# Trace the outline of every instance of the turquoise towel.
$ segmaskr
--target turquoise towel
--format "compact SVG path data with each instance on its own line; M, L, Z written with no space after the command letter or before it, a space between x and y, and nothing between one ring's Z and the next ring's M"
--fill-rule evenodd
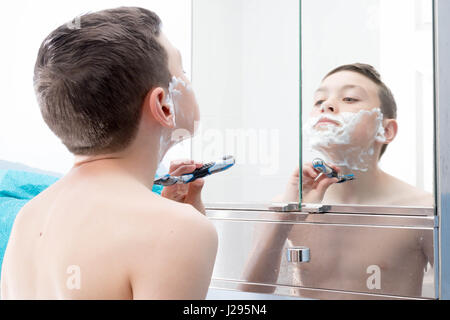
M23 171L9 170L0 170L0 271L2 264L4 255L11 231L16 215L26 203L48 187L57 181L58 177Z
M30 172L13 170L0 170L0 279L1 277L1 268L5 251L13 225L16 216L21 209L25 204L59 179L59 177ZM152 191L160 195L163 187L154 185Z

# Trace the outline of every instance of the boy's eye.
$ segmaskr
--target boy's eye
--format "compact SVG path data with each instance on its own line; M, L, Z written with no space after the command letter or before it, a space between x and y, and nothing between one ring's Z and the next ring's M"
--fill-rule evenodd
M357 102L358 100L354 98L347 97L343 99L345 102Z
M317 101L314 105L317 106L318 106L322 105L324 101L322 100Z

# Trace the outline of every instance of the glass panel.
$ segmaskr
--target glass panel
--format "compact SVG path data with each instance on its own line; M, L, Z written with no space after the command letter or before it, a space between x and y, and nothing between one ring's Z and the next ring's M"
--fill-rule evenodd
M302 117L303 143L302 150L303 170L302 183L303 187L302 202L307 203L427 207L434 207L434 129L432 0L302 0ZM341 177L334 180L324 175L318 177L323 163L314 159L321 159L335 169ZM337 184L341 178L353 180Z
M427 298L435 298L433 239L433 228L413 227L408 228L381 226L361 225L365 219L349 216L348 220L353 224L325 224L316 223L316 215L305 215L303 222L298 224L252 221L212 220L218 231L219 237L219 247L212 279L237 281L241 283L237 290L264 293L273 293L273 287L262 288L258 285L252 285L245 282L260 284L293 287L287 294L297 297L319 299L342 299L348 292L393 296ZM292 251L302 249L302 261L295 261L296 256ZM287 254L288 250L292 252L290 261ZM366 296L371 300L377 296ZM405 216L403 224L408 224ZM335 290L330 292L324 290Z
M270 0L195 0L193 4L193 48L192 81L201 110L201 119L196 137L192 141L192 158L208 162L219 159L225 155L233 155L236 160L235 166L225 172L206 178L206 186L203 191L204 203L269 203L284 190L286 182L299 160L299 22L299 1L285 0L274 2Z

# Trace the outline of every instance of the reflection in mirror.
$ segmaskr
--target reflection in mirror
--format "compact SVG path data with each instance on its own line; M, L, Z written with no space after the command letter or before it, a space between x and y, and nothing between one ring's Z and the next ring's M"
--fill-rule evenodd
M274 2L270 0L195 0L193 4L193 23L192 82L196 92L201 111L201 119L197 133L192 142L192 158L206 162L216 160L225 155L233 155L237 161L233 168L207 178L202 197L206 204L227 203L255 204L268 203L285 188L285 184L299 158L299 1L285 0Z
M434 203L433 190L434 161L433 136L433 60L432 1L422 0L413 1L407 0L302 0L302 135L303 139L302 202L309 203L433 207ZM292 201L299 199L294 189L288 195Z
M221 237L237 230L246 230L246 234L236 237L219 238L219 249L213 278L247 282L240 285L239 290L264 293L273 293L275 286L291 286L289 295L317 299L345 299L348 292L369 294L368 299L375 299L384 295L394 297L413 297L434 298L433 228L414 227L408 228L400 228L365 225L356 225L366 223L356 216L350 218L355 225L319 224L320 215L305 215L304 220L299 224L240 221L213 220ZM308 248L309 254L303 257L303 261L288 260L287 249L299 247ZM276 285L263 290L258 286L250 283ZM246 235L253 239L249 242ZM408 224L405 219L401 224Z

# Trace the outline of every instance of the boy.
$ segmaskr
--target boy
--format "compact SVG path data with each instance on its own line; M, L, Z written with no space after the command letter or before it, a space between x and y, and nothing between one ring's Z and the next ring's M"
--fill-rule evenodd
M180 54L160 30L161 22L157 15L145 9L124 7L83 15L78 29L65 24L51 33L43 42L36 61L34 84L43 117L50 128L75 156L75 164L68 174L28 203L19 213L14 224L3 263L1 289L3 299L204 299L209 286L217 248L217 233L205 216L200 194L203 184L202 179L192 183L181 198L177 189L167 188L161 197L151 192L156 169L163 156L174 143L172 136L176 130L194 131L194 121L199 119L198 104L183 71ZM171 173L177 175L192 171L202 164L186 161L171 165Z
M378 162L389 143L393 141L397 133L396 106L392 93L381 80L380 76L374 68L365 64L339 66L325 77L316 93L314 105L306 128L313 147L318 150L334 169L343 174L356 173L356 180L337 185L338 179L319 175L309 162L303 166L303 203L349 204L417 206L433 206L432 196L385 173L378 166ZM428 262L433 266L433 234L432 230L409 229L393 232L388 228L357 228L308 225L308 229L301 225L281 224L264 224L259 231L261 235L257 240L245 270L244 279L249 282L276 283L279 275L285 246L305 246L310 248L311 259L308 263L298 264L288 271L289 283L306 287L374 293L385 293L403 296L421 296L424 271ZM291 179L281 201L299 202L299 172L297 168ZM336 299L349 297L330 292L298 290L297 294L308 298ZM379 271L379 285L368 285L370 270ZM244 284L243 290L254 291L253 286ZM306 216L305 223L311 220Z

